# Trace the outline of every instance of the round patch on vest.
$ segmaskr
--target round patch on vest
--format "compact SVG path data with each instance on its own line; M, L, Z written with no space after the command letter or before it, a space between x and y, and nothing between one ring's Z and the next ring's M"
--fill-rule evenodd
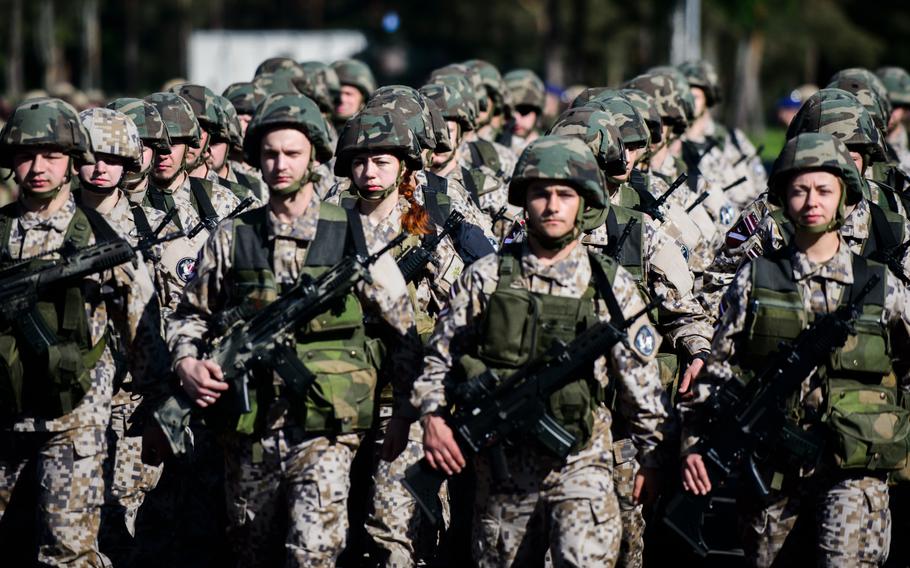
M689 248L685 245L684 244L680 244L680 248L682 255L687 262L689 261L690 252Z
M721 207L719 214L721 225L727 226L732 225L735 218L735 212L733 206L729 205L725 205Z
M194 279L196 275L196 265L197 261L196 258L189 257L185 257L178 261L176 268L176 275L185 283L187 283Z
M645 325L640 328L636 334L634 341L636 349L645 356L651 356L655 349L655 336L650 326Z

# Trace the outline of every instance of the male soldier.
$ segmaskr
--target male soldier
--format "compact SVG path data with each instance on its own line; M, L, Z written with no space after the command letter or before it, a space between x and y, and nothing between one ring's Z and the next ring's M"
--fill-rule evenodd
M363 62L353 59L337 60L331 64L340 82L340 94L334 112L335 127L340 130L345 122L362 109L372 94L379 87L369 67Z
M519 155L526 145L540 136L538 128L543 111L546 95L544 82L533 71L526 69L519 69L508 72L503 78L506 84L511 102L510 117L497 141L512 151L514 155Z
M118 111L128 116L137 129L142 143L142 166L139 172L125 172L120 185L132 204L140 204L144 201L149 183L149 176L154 163L156 154L166 154L170 152L171 141L166 127L154 105L140 99L128 98L119 98L108 103L107 108Z
M477 135L481 139L492 141L498 136L504 125L507 112L511 105L508 88L499 70L489 62L478 59L474 59L464 62L466 66L475 70L480 76L489 98L489 114L479 116Z
M906 126L907 117L907 110L910 105L910 75L901 67L882 67L876 71L876 74L886 86L892 109L887 126L887 143L897 159L902 170L910 173L910 140Z
M906 466L908 458L908 415L902 399L906 394L905 378L896 382L890 356L904 348L910 324L910 291L881 265L852 252L836 229L846 221L845 204L862 198L863 184L846 147L830 134L802 133L789 140L776 161L770 181L769 198L782 208L795 231L789 246L743 264L723 298L724 311L714 337L707 375L696 383L697 398L684 406L683 477L685 490L705 496L716 482L706 470L699 438L707 434L708 420L700 421L703 401L729 381L754 381L781 347L792 341L819 315L831 313L851 300L861 301L854 334L823 363L804 378L785 409L787 422L817 440L817 452L811 456L810 443L796 450L784 439L754 464L754 470L768 485L771 495L761 499L751 487L745 487L738 504L743 543L748 561L752 566L881 566L887 557L891 530L886 479L888 471ZM809 523L814 547L789 537L797 523ZM871 282L871 290L861 299L858 292Z
M363 323L365 311L384 323L382 333L392 340L396 396L405 402L419 345L413 331L414 315L404 282L392 259L385 254L371 271L372 283L361 282L352 293L311 323L292 332L297 354L315 380L302 396L289 388L306 377L274 374L265 370L253 376L250 391L257 409L252 432L234 431L236 420L223 430L230 539L240 566L333 566L345 543L347 524L346 506L351 460L372 418L377 373L368 354L371 348ZM204 345L220 333L213 318L232 307L255 312L259 306L272 302L303 277L317 277L348 254L367 254L359 214L323 202L313 190L314 157L325 163L332 155L325 123L314 101L300 95L269 95L250 124L244 144L247 161L261 168L269 190L269 203L221 224L201 251L199 275L188 287L168 330L168 339L183 388L197 406L230 412L220 367L202 357Z
M486 366L504 378L543 353L557 340L570 342L578 332L598 320L615 322L644 308L634 280L622 267L585 249L579 242L586 208L607 206L603 177L592 153L581 140L547 135L530 144L520 158L510 185L510 203L525 205L528 218L528 241L513 244L472 264L452 286L449 309L441 314L435 331L427 346L423 373L415 383L412 402L421 409L426 458L430 466L450 475L462 470L466 460L442 414L452 403L443 385L456 368ZM626 417L643 466L635 482L635 499L653 495L652 480L666 412L653 356L661 340L643 316L628 330L629 341L617 343L587 371L549 398L548 412L577 438L568 460L559 460L528 439L518 438L502 446L509 479L495 479L486 453L475 456L477 475L474 530L474 556L480 566L518 566L542 564L548 548L555 566L610 566L617 558L621 528L612 477L613 462L609 415L603 395L609 367L611 387L619 398L618 410Z
M165 374L167 357L160 335L159 313L153 286L144 262L130 262L85 276L62 281L49 290L36 289L37 301L30 318L19 315L2 326L2 424L0 451L0 515L4 515L2 537L11 565L91 566L97 567L109 565L98 549L97 537L104 494L103 462L106 448L105 432L111 416L111 398L121 370L128 370L137 389L153 384ZM123 242L113 228L97 213L77 205L71 193L72 170L93 161L89 136L72 107L57 98L30 99L18 107L0 135L0 165L11 168L22 192L19 199L0 210L0 253L11 277L59 259L64 245L77 250L98 244ZM12 497L25 500L25 518L16 519L17 508L8 509ZM130 354L124 369L115 362L118 341L123 351ZM37 502L27 503L32 498L22 493L30 486L37 489ZM37 552L28 549L25 557L16 557L17 549L37 544ZM37 529L18 536L9 530L17 526Z
M471 60L463 64L479 75L484 91L478 102L481 109L478 113L476 130L463 142L465 149L462 153L462 165L470 168L484 166L490 169L497 178L501 180L504 186L508 185L518 157L509 148L495 141L502 129L505 114L509 106L507 96L508 92L504 81L498 70L489 63L479 60Z
M767 176L754 147L742 131L734 128L729 129L717 123L710 110L722 101L722 90L719 78L713 66L706 60L684 62L679 67L689 84L695 106L695 116L683 138L684 152L704 153L707 144L713 142L713 146L701 160L699 167L717 177L725 185L745 175L748 181L730 189L726 194L740 208L750 203L764 191L767 184Z
M240 82L229 85L221 95L228 99L235 108L241 128L241 137L245 135L249 123L255 113L256 107L266 98L267 93L251 82Z
M214 181L232 189L237 196L242 199L252 195L256 200L255 204L259 203L259 198L266 193L260 177L249 175L234 166L229 159L230 154L236 155L242 151L242 135L238 116L233 106L227 98L215 94L212 99L218 118L218 128L211 133L207 163L211 173L215 175Z

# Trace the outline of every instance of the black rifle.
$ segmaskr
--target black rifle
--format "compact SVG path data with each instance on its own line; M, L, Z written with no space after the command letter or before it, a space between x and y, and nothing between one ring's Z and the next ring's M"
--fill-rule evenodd
M783 463L790 467L811 466L818 463L824 440L815 432L805 430L789 420L786 410L790 398L818 366L824 365L831 353L846 343L848 337L855 334L854 323L861 309L861 301L878 282L879 277L874 274L854 298L834 312L820 315L790 343L781 345L766 367L746 384L735 378L723 383L705 404L706 434L699 445L698 452L702 457L713 487L723 489L743 471L758 495L765 499L771 491L759 471L759 464L773 456L777 463ZM663 521L690 544L697 554L706 556L714 550L705 539L702 529L712 506L712 495L698 495L681 490L669 501Z
M660 221L664 221L664 216L660 209L669 197L680 187L685 183L688 177L688 173L682 172L673 182L665 192L656 199L646 202L641 202L632 208Z
M883 264L887 266L889 270L903 282L910 286L910 279L904 270L903 263L903 259L910 247L910 239L901 244L890 248L877 250L869 256L870 259Z
M701 193L698 197L686 210L687 213L690 213L710 195L710 191L706 191ZM748 178L746 176L742 176L735 181L722 188L721 192L725 192L747 181Z
M558 341L545 353L502 381L489 369L450 390L450 399L456 411L446 420L455 434L460 448L475 453L485 450L491 453L497 478L509 478L501 447L514 435L531 435L548 451L561 459L566 459L576 439L547 413L547 400L552 393L578 379L581 372L619 342L627 343L626 329L640 317L655 307L663 298L659 298L631 317L621 322L598 322L584 331L568 344ZM447 476L440 471L434 470L425 459L409 467L402 482L431 521L439 525L441 521L441 509L436 495Z
M625 242L631 234L632 230L639 221L635 218L631 218L618 238L612 244L611 242L605 251L606 256L611 257L614 261L619 262L622 255L622 248Z
M219 365L230 388L232 404L220 401L210 408L210 415L218 421L236 421L239 415L251 412L249 381L256 367L275 371L283 378L291 396L302 401L315 377L298 358L293 346L288 344L284 336L329 309L332 303L346 296L359 281L373 282L368 268L385 253L405 240L406 234L402 233L377 252L367 257L355 254L347 256L315 279L304 276L287 292L257 312L241 315L246 317L231 318L233 322L223 334L212 342L212 348L205 356Z
M463 214L453 210L446 220L439 234L425 238L419 246L415 246L407 250L396 262L407 283L413 282L419 276L430 261L438 246L445 237L454 233L464 220Z
M750 159L754 157L759 157L764 149L764 144L760 144L756 149L755 153L750 156L750 155L743 153L737 161L732 164L734 168L747 159Z
M169 210L156 228L150 233L140 237L136 246L136 250L143 253L144 256L148 257L157 262L159 259L156 254L152 253L151 249L158 244L184 237L185 235L184 231L180 230L168 234L163 237L158 237L163 230L177 215L177 208L174 207Z
M237 217L240 213L254 203L255 199L251 196L248 196L241 201L231 212L220 221L206 217L201 218L199 222L187 233L187 238L192 239L200 232L204 229L208 230L210 234L221 221Z

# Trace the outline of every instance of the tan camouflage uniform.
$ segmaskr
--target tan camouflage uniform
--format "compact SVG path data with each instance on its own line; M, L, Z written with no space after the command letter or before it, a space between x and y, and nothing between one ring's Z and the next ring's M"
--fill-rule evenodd
M521 566L542 562L548 546L555 566L579 566L612 565L618 554L621 529L618 506L613 490L611 419L607 409L601 406L595 413L593 437L582 450L572 453L564 464L528 447L508 447L505 453L512 479L502 484L492 481L490 466L482 455L476 457L477 483L474 528L474 556L481 566ZM427 347L423 373L415 383L412 401L425 416L447 405L443 382L459 355L471 351L487 301L497 287L499 255L488 255L470 266L452 288L449 309L441 315L436 330ZM657 465L656 446L664 436L662 430L667 413L654 361L620 344L613 346L609 360L600 359L595 366L595 378L606 386L608 373L618 383L619 411L627 418L631 435L638 448L641 464L650 467ZM521 274L512 285L535 292L577 298L588 288L593 273L584 247L576 246L565 259L546 267L524 247L521 257ZM644 307L633 279L620 267L613 283L613 292L627 316ZM629 333L631 337L648 322L641 318ZM604 305L595 306L602 319L609 319Z

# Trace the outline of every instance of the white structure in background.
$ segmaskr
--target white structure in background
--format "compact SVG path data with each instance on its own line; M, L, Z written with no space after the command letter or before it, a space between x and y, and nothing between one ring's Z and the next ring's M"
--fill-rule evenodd
M207 86L219 94L231 83L251 80L257 66L264 60L271 57L289 57L297 61L320 61L328 63L349 57L364 50L367 46L367 38L362 32L346 30L315 31L307 32L286 30L248 31L208 30L192 32L189 43L187 68L189 82Z
M686 61L701 58L701 0L677 0L671 19L672 31L670 53L670 63L674 66Z

